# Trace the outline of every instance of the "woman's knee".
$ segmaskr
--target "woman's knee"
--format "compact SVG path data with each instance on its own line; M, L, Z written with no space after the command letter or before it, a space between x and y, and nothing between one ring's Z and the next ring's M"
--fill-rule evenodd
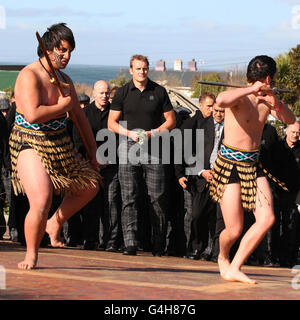
M30 211L35 212L40 216L48 216L48 214L50 210L52 202L51 199L42 199L43 198L39 199L29 200L30 207Z

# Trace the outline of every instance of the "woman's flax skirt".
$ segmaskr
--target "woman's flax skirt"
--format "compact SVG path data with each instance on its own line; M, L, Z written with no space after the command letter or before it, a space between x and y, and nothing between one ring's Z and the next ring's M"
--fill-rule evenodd
M55 193L74 193L92 186L96 186L101 177L95 170L90 167L89 162L83 159L75 150L69 135L65 129L48 132L33 132L15 125L11 133L9 142L10 148L12 168L12 183L15 194L25 193L17 172L17 165L18 157L23 146L31 148L37 153L53 184Z

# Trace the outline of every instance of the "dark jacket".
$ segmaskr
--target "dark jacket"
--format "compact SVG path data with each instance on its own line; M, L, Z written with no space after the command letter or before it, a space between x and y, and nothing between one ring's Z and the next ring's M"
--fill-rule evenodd
M214 120L212 116L210 117L199 119L193 124L192 133L193 138L192 145L192 151L194 155L196 151L196 147L195 143L196 141L195 137L196 133L196 129L204 129L204 165L203 169L210 169L210 157L213 150L215 138ZM207 181L203 177L195 176L189 176L189 180L191 187L195 187L198 192L202 192L206 185ZM185 175L186 177L185 170L188 164L184 163L182 164L178 164L174 165L175 169L175 174L178 180ZM224 129L220 141L220 145L223 139ZM183 126L184 129L190 129L186 127L188 126Z
M91 127L94 136L96 139L97 132L102 129L106 129L107 127L108 117L110 108L110 104L108 104L106 108L102 111L97 108L94 101L82 109L85 114ZM76 128L74 126L73 129L73 138L74 144L76 148L80 153L84 155L85 154L85 150L83 144ZM105 141L96 141L97 143L97 147L99 147Z
M6 120L1 111L0 113L0 166L1 164L0 168L1 168L3 164L5 166L3 167L7 169L10 168L10 158L8 141L9 139L9 134Z

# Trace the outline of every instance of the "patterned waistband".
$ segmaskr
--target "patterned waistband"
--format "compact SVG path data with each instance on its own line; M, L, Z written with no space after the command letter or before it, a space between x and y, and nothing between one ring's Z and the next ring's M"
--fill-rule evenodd
M223 142L220 148L219 154L223 159L228 160L234 162L252 163L257 161L259 156L259 150L250 150L250 151L238 149L224 144Z
M51 120L44 123L38 124L32 124L26 121L26 120L23 114L16 111L15 124L16 125L24 129L35 132L48 132L61 130L66 128L66 124L67 120L66 116L64 116L60 118Z

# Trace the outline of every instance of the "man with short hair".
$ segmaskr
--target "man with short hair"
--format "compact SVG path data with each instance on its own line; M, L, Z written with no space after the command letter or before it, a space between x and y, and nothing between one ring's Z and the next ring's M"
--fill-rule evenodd
M285 128L286 138L286 142L291 149L297 149L299 145L300 131L300 124L297 120L295 123L288 125L286 129Z
M189 117L186 118L183 122L181 126L181 129L185 129L194 128L196 127L196 123L198 120L206 118L212 115L213 105L215 104L216 98L214 94L210 92L203 92L199 97L199 104L198 109L193 116Z
M216 216L216 207L209 197L209 190L208 185L212 178L212 167L216 158L223 136L224 116L225 110L214 103L213 108L212 115L196 121L196 128L192 129L193 135L195 141L196 129L204 129L204 161L203 168L199 171L197 176L187 176L184 173L186 164L180 165L175 165L175 170L179 183L185 192L189 192L192 198L191 203L191 211L190 216L187 210L185 217L185 230L188 242L187 249L187 257L194 260L199 260L206 247L205 259L209 260L212 253L212 242L214 235Z
M279 261L281 267L288 267L292 268L297 262L297 257L299 249L300 238L299 233L300 229L300 219L298 209L299 200L297 200L297 195L300 191L300 143L299 139L300 133L300 125L297 121L292 124L289 124L285 130L286 135L284 139L279 142L273 160L276 166L276 177L286 184L287 190L283 190L279 188L276 189L276 197L274 201L275 205L275 214L277 221L277 228L273 231L272 248L279 250L277 251L273 250L276 257Z
M219 106L225 108L224 139L213 169L213 178L210 184L210 193L214 201L220 202L225 228L220 235L220 251L218 259L221 277L228 281L238 281L250 284L257 283L241 271L242 265L263 238L274 222L274 216L271 191L266 177L258 165L259 150L263 128L270 113L275 117L285 123L294 123L295 117L291 110L278 99L272 90L276 80L277 74L276 62L270 57L263 55L252 58L247 69L247 79L249 86L245 88L239 88L221 92L218 96L216 101ZM232 261L228 260L230 249L243 230L243 209L253 211L256 220L243 237Z
M83 249L91 250L96 248L96 243L100 243L100 247L110 252L116 252L120 247L122 243L122 237L120 224L121 206L121 196L120 185L118 175L118 163L102 163L100 172L103 179L104 191L100 190L95 198L86 205L83 210ZM110 88L107 82L103 80L99 80L94 84L93 93L93 97L94 101L87 105L83 110L90 124L95 138L100 129L107 129L108 117L110 109L110 104L109 100L110 94ZM79 136L77 130L73 130L74 144L81 154L86 154ZM105 141L96 141L98 149ZM100 240L99 237L99 229L100 219L101 217L102 227L100 231Z
M192 249L193 252L189 252L191 249L189 244L190 242L191 229L192 217L192 209L193 197L191 193L191 188L184 186L185 183L188 179L185 174L185 165L174 165L175 175L179 183L183 187L184 209L183 207L184 215L184 228L185 232L186 242L185 246L187 250L187 255L196 259L199 259L200 254L198 249ZM180 128L182 132L183 141L185 141L184 137L184 133L185 129L190 129L194 131L198 128L199 121L211 116L213 106L215 103L216 98L213 93L209 92L203 92L199 97L199 108L192 117L188 117L182 121ZM192 152L194 153L196 149L195 140L196 139L192 139ZM192 176L190 180L193 180Z
M10 145L12 168L12 182L15 194L26 193L30 204L30 208L25 220L25 234L27 249L25 259L17 265L22 269L32 269L36 267L38 256L38 249L42 238L46 230L50 238L51 245L55 247L61 247L60 232L63 225L69 218L95 196L99 189L98 184L99 175L95 170L98 166L96 158L96 143L87 120L79 104L72 80L64 73L59 70L66 67L71 57L71 54L75 47L75 41L72 31L63 23L50 26L42 37L46 49L59 80L66 83L65 96L61 94L57 86L53 84L51 70L47 60L40 47L38 47L39 59L23 68L20 72L15 84L16 114L15 122L10 137ZM81 161L74 149L66 129L66 113L72 111L86 137L92 156L91 163L94 169L85 161ZM51 205L53 192L64 193L63 201L52 217L48 220L48 215Z
M130 61L130 72L132 76L132 80L127 84L117 90L113 100L109 116L108 127L117 134L125 136L129 138L121 143L119 150L125 153L131 149L138 142L143 143L143 140L148 139L164 130L172 130L175 126L175 117L172 105L165 89L148 78L149 64L147 57L140 55L134 55ZM157 164L139 162L135 164L128 159L127 163L119 164L119 176L121 187L123 207L122 208L122 222L125 247L124 254L135 255L138 245L138 199L142 186L146 185L148 195L150 199L150 217L152 228L152 250L154 256L161 256L165 251L166 231L167 193L167 174L165 165L160 162ZM120 119L127 122L127 129L119 123ZM143 139L136 129L143 129ZM150 154L144 154L147 158Z
M211 114L212 116L213 109L216 99L215 95L209 92L204 92L206 93L201 94L199 98L199 108L204 118L209 117Z

